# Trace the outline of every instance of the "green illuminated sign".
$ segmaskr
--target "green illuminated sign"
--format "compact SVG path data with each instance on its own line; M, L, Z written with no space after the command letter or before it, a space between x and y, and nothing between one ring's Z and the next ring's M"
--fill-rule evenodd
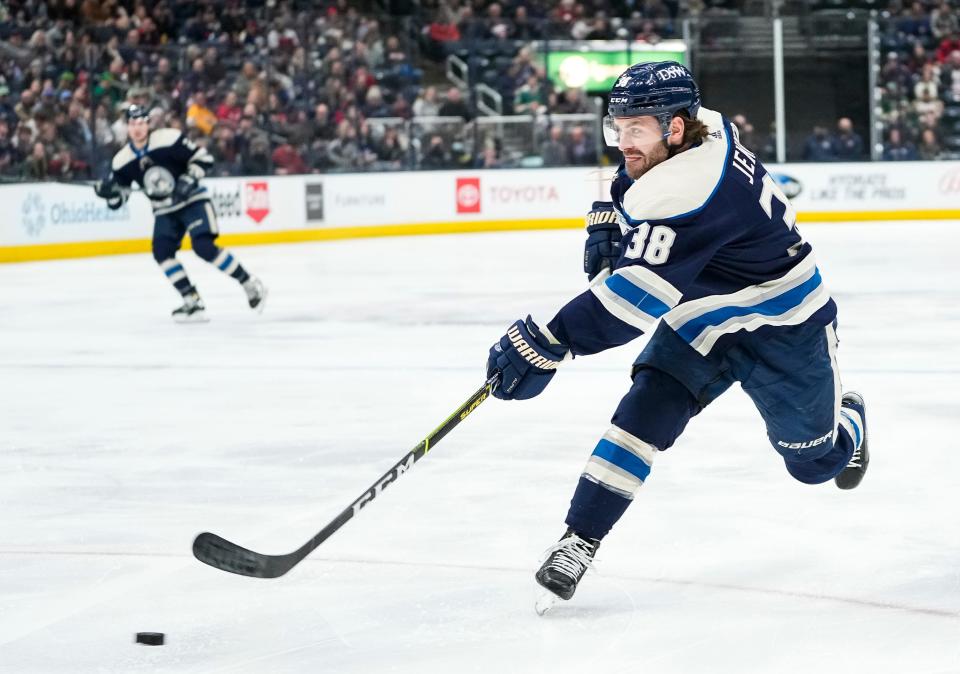
M673 49L652 49L647 45L630 50L629 55L626 49L615 51L558 51L540 55L546 62L547 75L553 83L562 88L583 88L590 92L608 91L622 72L635 63L672 60L686 65L686 50L681 41L678 47Z

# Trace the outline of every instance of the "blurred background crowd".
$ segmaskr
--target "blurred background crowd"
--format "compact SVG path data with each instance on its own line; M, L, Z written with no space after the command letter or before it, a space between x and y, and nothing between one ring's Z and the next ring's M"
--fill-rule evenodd
M177 127L211 150L217 160L215 175L295 174L312 172L483 167L591 165L615 160L601 143L602 93L559 81L547 72L548 53L601 41L658 49L672 40L719 42L708 23L749 10L749 2L694 0L503 0L439 0L375 2L272 0L0 0L0 174L8 179L71 180L98 177L125 138L124 108L132 102L149 107L153 127ZM878 156L886 160L937 159L960 149L960 20L950 2L890 2L867 8L875 19L884 60L874 67L875 113L872 117L825 116L792 142L789 160L846 161L867 159L871 156L870 125L877 125ZM720 109L736 119L746 143L768 160L775 158L775 141L768 121L755 131L750 109ZM850 3L836 3L818 9L850 11ZM698 20L695 36L684 19Z

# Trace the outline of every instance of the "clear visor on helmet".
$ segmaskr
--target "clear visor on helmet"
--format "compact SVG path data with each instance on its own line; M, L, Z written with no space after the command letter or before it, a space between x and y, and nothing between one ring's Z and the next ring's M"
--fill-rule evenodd
M619 118L619 120L607 114L603 119L602 125L604 138L607 145L613 147L618 147L623 139L624 146L631 147L648 146L660 142L669 136L669 132L663 133L659 120L653 116ZM650 121L656 123L651 125Z

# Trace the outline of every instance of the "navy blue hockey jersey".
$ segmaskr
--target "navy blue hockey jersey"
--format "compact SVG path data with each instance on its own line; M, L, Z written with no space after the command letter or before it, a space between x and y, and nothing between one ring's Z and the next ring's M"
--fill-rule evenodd
M706 124L709 134L700 144L671 157L634 181L620 167L610 190L623 229L622 254L612 274L597 276L590 288L563 307L546 328L576 356L594 353L625 343L651 330L659 319L704 357L720 354L746 332L769 326L795 325L809 321L825 325L835 320L836 306L822 280L810 245L804 241L795 227L796 213L784 194L753 153L740 145L736 127L716 112L701 108L697 118Z
M145 148L137 149L130 141L120 149L113 158L111 167L114 178L121 187L128 188L134 183L139 184L150 201L155 215L173 212L195 202L209 200L206 188L198 185L186 199L174 202L172 195L177 180L183 173L189 173L199 181L213 165L213 158L207 150L198 146L177 129L167 128L151 131ZM129 193L125 189L124 198Z

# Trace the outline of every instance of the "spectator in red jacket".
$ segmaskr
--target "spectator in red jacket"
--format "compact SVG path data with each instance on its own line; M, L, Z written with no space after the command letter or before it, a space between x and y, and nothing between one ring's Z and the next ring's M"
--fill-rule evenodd
M281 175L301 174L307 172L307 167L303 159L295 147L286 142L274 149L272 156L272 160L274 167L275 173Z
M960 33L954 32L951 36L942 40L936 52L936 58L939 63L943 63L948 59L951 52L960 50Z

